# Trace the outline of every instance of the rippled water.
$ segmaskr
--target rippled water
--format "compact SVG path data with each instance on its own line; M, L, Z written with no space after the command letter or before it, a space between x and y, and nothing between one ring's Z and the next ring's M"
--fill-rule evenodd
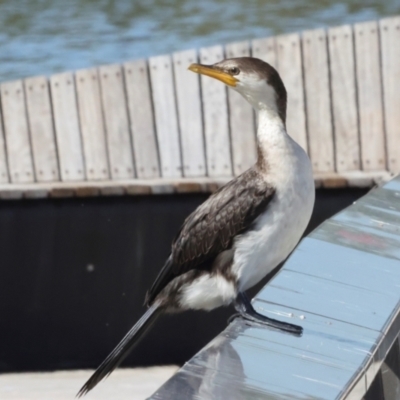
M253 38L321 26L329 26L378 18L400 13L400 0L394 0L214 0L25 0L0 0L0 81L38 74L49 74L60 71L116 62L184 49Z

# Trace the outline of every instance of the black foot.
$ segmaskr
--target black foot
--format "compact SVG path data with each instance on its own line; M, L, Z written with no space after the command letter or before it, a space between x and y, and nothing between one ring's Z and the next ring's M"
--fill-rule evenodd
M235 304L235 308L244 319L254 322L257 322L277 329L297 335L301 335L304 329L300 326L292 324L279 321L265 316L255 311L251 303L247 297L245 293L239 293L236 300ZM237 313L230 318L229 323L232 319L236 318Z

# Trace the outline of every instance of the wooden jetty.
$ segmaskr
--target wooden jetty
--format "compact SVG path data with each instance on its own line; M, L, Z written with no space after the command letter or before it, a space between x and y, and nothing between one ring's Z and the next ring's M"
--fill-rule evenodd
M0 84L0 198L91 196L104 195L211 191L250 166L255 161L255 116L250 106L235 92L226 89L221 83L191 73L186 69L192 62L213 63L224 58L251 55L266 60L278 69L287 87L289 95L287 128L289 133L308 151L313 164L317 186L330 187L367 187L400 171L400 97L397 90L400 77L400 16L374 21L325 29L318 29L255 40L180 52L119 64L57 74L49 78L42 76Z

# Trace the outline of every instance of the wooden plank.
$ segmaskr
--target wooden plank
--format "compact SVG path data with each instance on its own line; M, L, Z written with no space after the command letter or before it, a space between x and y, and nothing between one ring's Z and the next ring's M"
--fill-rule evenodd
M233 165L234 175L238 175L252 166L255 162L257 157L256 140L254 113L252 106L237 92L233 90L228 90L229 112ZM245 57L250 56L249 42L245 41L228 44L225 49L226 58L241 57Z
M149 58L151 82L157 134L159 149L161 168L161 175L164 177L177 177L182 176L182 171L180 145L178 121L175 98L172 65L170 55L163 55Z
M72 73L63 73L61 74L53 75L50 79L51 94L53 107L54 118L61 179L64 181L75 180L85 180L84 165L77 108L74 78Z
M75 192L73 189L69 188L52 188L49 192L49 196L53 198L69 198L74 197L75 193Z
M232 174L229 131L226 86L222 83L209 77L201 75L201 83L203 98L203 108L206 149L207 169L209 176L231 176ZM207 48L200 49L200 63L207 64L212 64L224 59L223 50L222 46L215 46Z
M328 56L327 49L326 34L323 29L318 29L303 32L303 51L304 69L305 89L309 147L309 152L314 171L324 172L327 171L334 171L335 167L334 156L333 135L330 96Z
M289 135L301 146L307 151L307 138L305 112L304 89L303 84L302 61L300 37L297 33L293 34L282 35L276 37L277 63L278 70L286 88L288 94L287 119L286 124Z
M188 70L188 66L192 63L197 62L197 55L195 50L181 51L183 52L174 53L173 57L178 110L182 149L183 169L183 173L185 177L205 176L206 172L206 167L201 103L200 82L199 76Z
M252 40L252 56L260 59L270 64L276 69L278 69L277 61L276 42L276 37L266 37L268 38L256 39Z
M28 125L26 115L25 98L23 85L23 81L14 81L1 84L1 90L3 117L9 167L10 169L10 178L13 183L30 182L34 182L34 175L29 136Z
M71 182L40 182L30 183L0 184L0 199L33 198L42 198L50 196L56 197L87 196L103 195L144 194L178 193L201 192L208 193L216 190L227 183L232 177L218 177L214 178L206 177L195 177L193 178L174 178L140 179L89 181ZM339 173L332 172L326 173L318 173L313 176L317 187L334 188L352 187L367 188L387 181L392 178L387 171L373 171L369 172L361 171L351 171Z
M362 188L371 187L375 185L380 185L385 182L389 181L392 177L390 173L384 169L380 171L348 171L338 172L320 172L314 173L314 180L321 182L320 186L328 188L341 187L357 187ZM345 181L345 185L341 184Z
M331 77L333 123L335 140L336 167L337 171L356 170L360 170L360 155L358 126L355 69L354 51L353 40L353 33L350 25L346 25L329 29L328 33L329 37L329 53Z
M380 54L378 28L377 22L371 22L355 24L354 28L355 38L356 71L357 81L359 113L362 165L363 170L375 170L384 169L386 164L385 149L385 141L383 121L382 93L380 63Z
M125 96L122 70L121 65L116 65L101 66L99 70L103 110L106 132L111 178L115 180L130 178L135 177L132 149L129 126L127 107Z
M125 188L121 186L120 187L116 187L106 186L104 188L103 186L100 190L101 195L106 196L120 196L125 194Z
M393 18L387 18L380 21L380 36L381 40L382 68L383 87L384 109L388 158L388 167L391 172L400 174L400 99L398 86L400 81L400 17Z
M0 199L34 198L55 197L91 197L101 195L122 195L126 194L133 195L173 193L186 193L201 192L208 193L210 184L219 187L228 182L227 178L217 180L203 177L196 178L177 178L141 179L94 181L68 182L48 182L17 184L0 184Z
M24 192L19 190L14 190L12 189L14 185L7 185L9 186L8 190L4 191L0 191L0 199L5 200L18 200L23 198L24 196Z
M126 194L131 195L148 195L152 194L151 189L151 187L147 185L138 185L132 184L134 185L127 185L126 188Z
M43 76L39 76L25 79L25 89L27 105L29 127L32 147L36 179L38 182L53 181L59 180L59 175L57 155L53 123L53 119L48 80Z
M101 102L100 88L97 69L91 69L81 70L76 72L76 84L78 105L83 147L85 161L86 175L88 180L103 180L109 178L109 171L107 155L105 131L103 121Z
M74 194L78 197L96 197L100 195L100 189L98 188L88 188L84 187L82 188L76 188Z
M3 120L1 107L0 108L0 184L5 183L7 183L9 180L8 170L7 165L6 150L4 137L3 126ZM1 101L0 104L1 105Z
M145 60L139 60L132 62L124 63L124 70L128 107L130 122L136 170L138 178L155 178L160 175L157 145L150 86L147 64Z

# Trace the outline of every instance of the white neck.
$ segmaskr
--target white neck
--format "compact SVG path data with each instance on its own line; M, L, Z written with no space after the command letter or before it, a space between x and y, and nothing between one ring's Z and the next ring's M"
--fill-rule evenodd
M281 159L290 144L291 140L286 132L285 124L279 113L275 89L264 80L249 79L246 83L242 85L238 84L235 88L253 107L256 111L258 115L257 144L258 146L258 159L257 164L261 169L265 169L277 160Z
M258 122L257 137L259 164L260 165L270 164L278 155L287 148L290 139L286 131L285 125L284 123L276 111L266 107L258 110Z

